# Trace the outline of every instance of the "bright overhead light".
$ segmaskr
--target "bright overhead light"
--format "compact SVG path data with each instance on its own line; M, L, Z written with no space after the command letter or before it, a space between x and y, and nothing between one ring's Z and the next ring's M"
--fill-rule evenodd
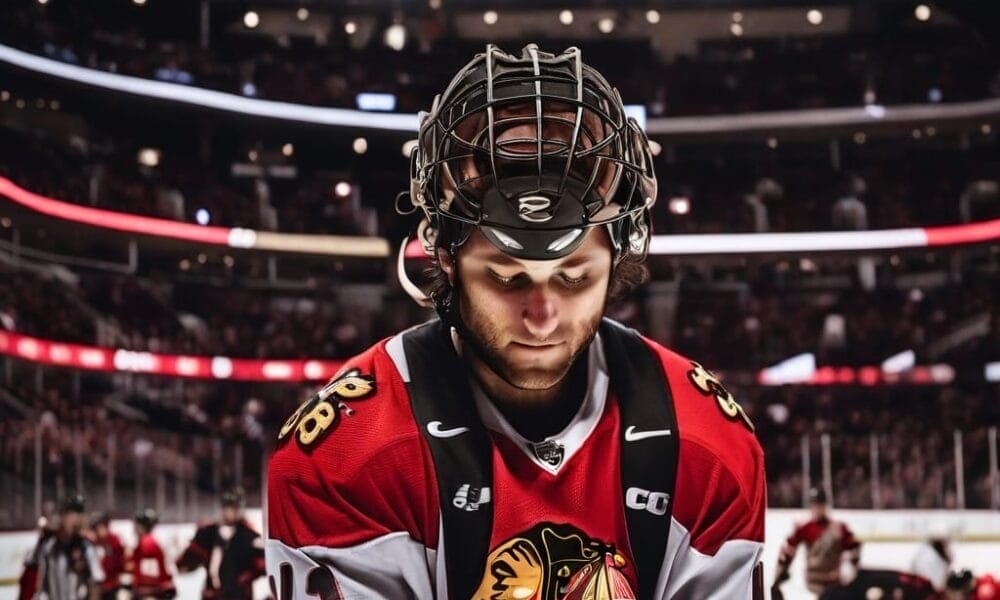
M767 146L772 149L774 149L778 147L778 140L774 137L769 137L767 140Z
M297 19L301 21L305 21L309 18L310 14L308 9L304 7L297 9L296 13Z
M428 3L429 7L434 10L439 10L442 6L442 1L440 0L429 0Z
M357 31L357 24L353 21L347 21L344 25L344 31L349 35L354 35Z
M559 21L564 25L569 25L573 23L574 19L574 15L572 11L567 9L568 10L562 10L559 14Z
M355 153L360 155L366 153L368 148L368 143L365 137L358 137L352 142L352 147Z
M210 221L210 216L209 211L203 208L200 208L196 211L195 216L196 221L199 225L206 226Z
M930 7L924 4L921 4L915 7L914 14L917 20L924 22L928 21L931 16L931 11Z
M820 10L812 9L807 12L807 19L810 24L814 25L818 25L822 23L823 19L823 14Z
M291 157L294 152L294 148L293 144L289 143L285 143L281 149L282 154L287 157Z
M498 13L492 10L488 10L483 13L483 22L489 25L493 25L497 23L498 19Z
M732 35L738 37L743 35L744 31L741 24L733 22L730 26L730 31Z
M246 27L252 29L257 27L260 22L260 18L258 13L254 11L247 11L243 18L243 22Z
M141 148L137 155L137 162L141 165L149 167L157 167L161 158L161 151L153 148Z
M741 23L743 20L743 13L738 11L732 13L732 21L735 23Z
M42 5L46 5L48 2L48 0L38 0L38 3Z
M691 205L690 199L686 197L674 197L669 200L668 205L668 209L672 214L681 215L686 215L690 213Z
M612 32L615 27L615 22L613 18L608 17L604 17L599 20L597 24L598 28L601 33L608 34Z
M650 10L646 11L646 18L649 24L656 24L660 22L661 16L660 12L656 10Z
M404 26L398 23L391 25L386 29L384 37L384 43L393 50L401 51L405 46L406 42L406 30Z
M146 0L133 0L133 3L138 6L143 6L146 4Z
M339 181L334 187L334 193L336 197L341 198L346 198L350 196L353 189L351 183L346 181Z

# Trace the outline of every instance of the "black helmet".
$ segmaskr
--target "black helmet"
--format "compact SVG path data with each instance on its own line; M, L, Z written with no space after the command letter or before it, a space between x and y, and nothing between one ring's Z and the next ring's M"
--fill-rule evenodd
M158 515L157 511L151 508L147 508L136 513L134 517L134 522L140 525L147 531L151 531L158 523Z
M810 504L821 504L825 505L828 501L826 492L822 488L818 487L814 487L809 490L809 500Z
M82 495L73 493L64 498L61 504L61 513L84 513L86 510L86 500Z
M90 521L91 525L109 525L111 520L111 515L106 511L99 511L92 514Z
M242 509L245 504L245 495L243 489L239 487L234 487L222 493L220 497L220 502L223 507L234 507Z
M621 98L600 73L582 62L580 50L571 47L558 56L540 51L533 43L524 48L519 58L490 45L467 64L421 117L418 143L411 155L410 201L423 211L426 222L420 229L421 241L428 255L442 247L453 255L476 226L498 249L518 258L540 260L560 258L577 249L589 227L607 225L616 262L628 258L641 260L647 252L650 233L649 210L657 195L648 139L634 119L626 116Z

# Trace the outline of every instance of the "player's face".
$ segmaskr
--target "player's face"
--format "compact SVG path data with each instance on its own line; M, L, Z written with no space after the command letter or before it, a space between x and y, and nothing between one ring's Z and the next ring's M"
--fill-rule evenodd
M818 520L824 518L827 514L827 508L826 504L820 503L811 503L810 506L811 515L814 520Z
M81 513L75 512L64 512L61 516L61 524L64 531L74 533L80 531L83 525L83 517Z
M521 260L503 253L476 231L462 247L458 257L459 308L462 319L473 339L469 340L479 359L508 384L523 390L548 390L561 382L577 357L593 338L605 308L611 265L610 242L603 227L594 227L575 251L562 259L547 261Z
M242 517L242 512L237 506L224 506L222 510L222 515L224 523L228 525L232 525L238 522Z

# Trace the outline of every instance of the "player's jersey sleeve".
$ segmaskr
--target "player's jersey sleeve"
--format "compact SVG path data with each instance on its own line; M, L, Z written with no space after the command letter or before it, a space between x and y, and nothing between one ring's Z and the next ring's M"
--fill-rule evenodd
M759 565L763 549L766 496L763 452L753 433L753 425L742 409L714 376L696 363L654 345L660 354L674 401L680 438L677 476L670 535L659 583L661 599L740 600L758 596L761 584Z
M404 384L380 345L350 362L351 368L339 377L343 393L330 396L329 406L320 410L309 402L286 422L277 450L269 464L267 516L266 565L272 592L277 600L316 598L434 598L438 526L436 485L431 460L409 410Z
M797 550L798 545L806 541L804 535L806 525L804 523L797 524L792 532L786 539L779 552L779 562L783 564L790 563L793 559Z

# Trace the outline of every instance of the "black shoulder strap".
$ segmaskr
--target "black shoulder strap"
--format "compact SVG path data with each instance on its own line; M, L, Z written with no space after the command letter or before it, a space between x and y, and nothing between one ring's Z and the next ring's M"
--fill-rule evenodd
M679 439L673 400L661 362L636 332L608 319L603 319L600 331L609 370L610 385L618 402L621 419L621 479L625 500L625 511L630 543L639 582L638 598L653 598L669 535L679 451Z
M403 347L409 372L408 390L413 413L430 448L436 469L442 524L444 549L447 572L449 598L464 599L472 597L481 579L489 550L493 520L491 442L476 410L468 380L467 370L458 357L451 342L449 329L439 321L434 321L403 334Z

